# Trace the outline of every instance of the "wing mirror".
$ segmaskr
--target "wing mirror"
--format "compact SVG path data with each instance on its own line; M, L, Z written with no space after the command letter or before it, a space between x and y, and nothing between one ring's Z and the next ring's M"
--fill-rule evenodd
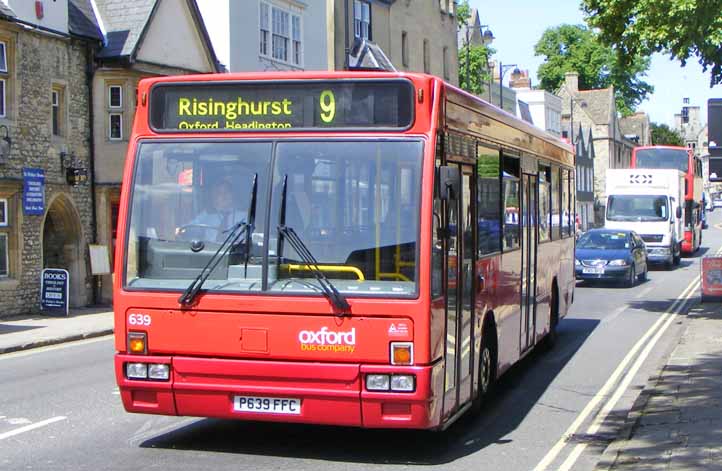
M436 180L435 190L436 194L439 199L447 201L452 200L457 200L460 192L460 172L458 167L448 166L441 166L436 169Z

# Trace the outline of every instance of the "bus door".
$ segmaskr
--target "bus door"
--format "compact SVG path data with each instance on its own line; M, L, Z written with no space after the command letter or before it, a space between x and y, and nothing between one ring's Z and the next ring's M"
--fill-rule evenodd
M473 328L474 290L474 264L476 230L475 225L474 190L475 178L474 167L450 162L449 166L458 166L460 178L459 194L455 200L449 200L447 208L447 226L450 232L447 241L446 259L447 274L446 285L447 301L446 305L445 376L444 415L452 412L462 404L471 399L473 383L472 379L473 349L474 342L472 338Z
M534 341L536 318L536 284L537 238L538 202L537 198L538 192L538 186L537 175L529 174L523 174L522 189L522 200L521 233L522 241L521 248L522 252L521 303L520 351L524 352L534 345Z

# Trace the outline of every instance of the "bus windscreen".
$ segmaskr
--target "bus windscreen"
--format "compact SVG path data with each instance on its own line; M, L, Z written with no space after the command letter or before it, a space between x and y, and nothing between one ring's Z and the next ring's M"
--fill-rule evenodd
M658 169L677 169L686 173L688 170L688 161L689 157L686 149L676 149L655 148L651 149L637 149L636 154L635 168Z
M414 92L412 84L406 80L389 80L250 82L196 82L157 84L150 91L150 126L157 132L238 132L288 131L332 129L354 129L371 130L386 129L401 130L409 128L413 124Z

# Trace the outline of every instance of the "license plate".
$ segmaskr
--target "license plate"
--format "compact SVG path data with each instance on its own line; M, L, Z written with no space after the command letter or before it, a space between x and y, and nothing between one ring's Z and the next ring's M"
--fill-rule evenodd
M604 274L604 268L583 268L583 274Z
M301 400L297 398L278 398L264 397L234 396L234 411L243 412L300 415L301 411Z

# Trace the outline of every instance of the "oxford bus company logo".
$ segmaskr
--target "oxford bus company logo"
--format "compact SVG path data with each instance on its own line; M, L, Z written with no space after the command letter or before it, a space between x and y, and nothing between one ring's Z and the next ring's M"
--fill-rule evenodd
M327 327L323 327L317 331L306 330L299 332L298 339L301 345L301 350L306 351L353 353L355 349L356 339L356 332L354 328L346 332L340 332L330 331Z

